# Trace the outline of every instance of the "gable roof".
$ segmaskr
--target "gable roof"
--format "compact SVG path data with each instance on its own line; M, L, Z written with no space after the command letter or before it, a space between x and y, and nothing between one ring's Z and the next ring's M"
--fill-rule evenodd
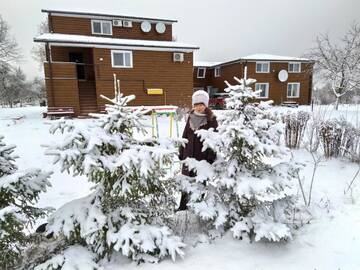
M118 48L118 47L131 49L146 50L153 50L174 51L178 51L191 52L200 48L194 45L193 45L170 41L139 40L135 39L125 39L104 37L76 35L64 34L50 33L46 33L34 38L34 42L48 42L52 45L58 44L65 45L70 45L75 44L78 46L85 47Z
M48 13L54 15L68 16L75 17L101 17L109 19L121 19L139 21L147 20L157 22L161 22L171 24L177 22L177 20L165 19L161 18L141 17L125 15L115 14L117 13L112 13L92 12L94 11L87 12L83 11L67 10L61 9L63 10L51 9L42 9L41 11L45 13Z

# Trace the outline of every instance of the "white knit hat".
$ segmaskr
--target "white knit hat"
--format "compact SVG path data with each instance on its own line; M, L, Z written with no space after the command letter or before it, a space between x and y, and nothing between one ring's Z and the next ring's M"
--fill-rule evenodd
M199 90L195 92L194 92L192 96L192 105L199 103L203 103L206 107L208 107L209 101L209 96L207 92L203 90Z

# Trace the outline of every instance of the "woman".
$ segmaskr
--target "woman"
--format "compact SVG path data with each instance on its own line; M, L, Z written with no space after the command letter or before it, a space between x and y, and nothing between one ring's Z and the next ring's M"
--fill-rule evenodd
M205 160L210 163L214 162L216 155L210 148L202 152L203 144L200 139L201 138L194 133L200 129L206 129L212 128L216 129L218 125L216 118L210 108L208 108L209 98L208 93L203 90L199 90L194 93L192 97L192 104L193 108L190 112L187 121L182 137L188 140L185 146L180 146L179 157L180 160L184 160L189 157L194 158L199 161L201 160ZM181 197L179 209L177 210L186 210L189 199L189 193L183 192ZM182 170L182 174L187 176L194 177L196 173L188 170L187 166L183 165Z

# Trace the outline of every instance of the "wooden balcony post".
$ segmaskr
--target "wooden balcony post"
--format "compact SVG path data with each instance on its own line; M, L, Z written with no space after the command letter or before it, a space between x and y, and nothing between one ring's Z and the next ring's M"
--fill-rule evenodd
M50 89L48 89L48 93L51 94L51 99L52 103L51 106L54 107L55 105L54 95L53 88L54 90L53 84L53 80L52 63L52 59L50 50L49 43L46 43L45 47L46 53L46 60L48 61L49 65ZM49 104L48 105L49 107Z

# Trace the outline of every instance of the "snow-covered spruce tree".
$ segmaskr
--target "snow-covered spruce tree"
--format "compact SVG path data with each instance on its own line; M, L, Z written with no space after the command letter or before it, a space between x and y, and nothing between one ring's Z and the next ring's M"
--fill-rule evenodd
M56 211L50 218L47 228L47 232L66 237L72 247L79 245L86 247L88 251L92 252L95 262L105 258L109 260L114 253L122 254L137 262L157 262L164 257L171 256L174 261L177 255L183 256L183 242L166 226L169 216L175 207L173 198L174 182L164 169L172 163L177 151L173 140L161 139L140 139L145 132L144 126L141 122L144 112L141 108L133 110L125 105L135 97L116 93L113 100L103 97L113 104L106 106L107 114L93 114L97 119L84 127L60 120L57 124L52 127L52 132L58 130L70 132L65 140L57 145L48 146L46 153L55 156L55 162L59 163L63 171L73 172L74 175L85 175L94 185L92 193L86 197L69 202ZM36 269L58 269L59 265L51 260L41 265ZM67 248L56 260L62 257L60 267L66 263L64 253L69 253Z
M269 110L269 102L254 103L257 94L249 86L256 80L235 78L240 84L234 86L227 83L228 87L225 91L229 93L229 97L226 101L227 110L218 118L219 124L217 131L211 130L200 130L196 132L203 140L204 150L209 147L218 154L213 164L189 158L183 162L198 175L194 178L179 176L182 189L190 193L190 200L188 207L203 219L210 221L217 228L223 230L230 229L235 237L242 239L245 235L256 241L262 240L279 241L292 238L290 215L295 198L293 184L296 167L292 165L287 147L281 147L277 143L283 129L282 123L272 120Z
M34 206L38 199L40 193L45 191L50 184L48 180L50 173L44 172L37 169L30 169L26 171L19 171L15 163L16 156L13 154L15 147L14 145L6 145L3 141L4 137L0 135L0 269L15 269L21 263L22 253L26 245L30 240L29 235L25 233L25 229L29 228L28 226L33 224L36 219L45 215L47 211L44 209L38 208Z

